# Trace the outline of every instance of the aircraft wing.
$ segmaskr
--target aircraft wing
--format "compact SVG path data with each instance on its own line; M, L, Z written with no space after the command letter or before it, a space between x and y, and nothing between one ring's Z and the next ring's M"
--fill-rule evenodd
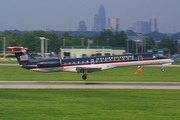
M88 67L76 67L77 74L78 73L89 73L99 71L101 71L102 68L98 68Z

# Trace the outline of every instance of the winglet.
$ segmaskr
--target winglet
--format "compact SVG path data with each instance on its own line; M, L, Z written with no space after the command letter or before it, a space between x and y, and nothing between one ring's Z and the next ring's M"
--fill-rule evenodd
M12 50L14 52L23 52L27 51L23 48L25 47L14 46L10 46L12 47L6 47Z

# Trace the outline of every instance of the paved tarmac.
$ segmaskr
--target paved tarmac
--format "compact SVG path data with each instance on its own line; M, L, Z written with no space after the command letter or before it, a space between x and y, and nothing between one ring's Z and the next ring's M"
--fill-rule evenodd
M0 66L19 66L19 64L0 64Z
M0 81L0 88L5 88L22 89L65 89L69 88L80 89L180 89L180 82L103 82L85 81Z

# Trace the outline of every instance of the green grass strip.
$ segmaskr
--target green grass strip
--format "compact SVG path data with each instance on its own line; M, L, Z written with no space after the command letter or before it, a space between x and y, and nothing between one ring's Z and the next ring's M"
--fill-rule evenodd
M0 89L0 119L3 120L180 120L180 95L180 90L139 90L107 89L47 89Z
M134 74L137 69L137 67L123 67L121 68L117 68L109 70L97 72L89 73L86 81L127 81L131 82L135 81L146 82L162 82L160 81L167 82L179 82L180 80L180 68L165 68L165 72L161 72L161 68L148 68L144 67L143 70L143 76L141 79L141 72L137 73L139 74ZM0 79L1 81L5 80L10 81L83 81L82 77L82 73L78 74L77 73L65 72L64 72L44 73L27 70L17 66L0 66Z

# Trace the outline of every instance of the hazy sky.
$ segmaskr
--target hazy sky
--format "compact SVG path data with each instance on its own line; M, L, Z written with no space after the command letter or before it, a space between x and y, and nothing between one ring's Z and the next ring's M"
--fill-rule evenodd
M119 18L119 29L126 31L128 28L133 26L133 22L142 21L148 21L153 14L157 19L157 25L159 32L168 33L180 32L180 0L0 0L0 31L17 29L20 30L46 30L47 27L49 27L53 30L64 31L75 31L78 29L78 25L80 21L85 21L87 26L88 30L92 30L93 24L93 19L95 14L98 13L98 10L101 4L103 4L105 8L106 16L106 25L108 18Z

